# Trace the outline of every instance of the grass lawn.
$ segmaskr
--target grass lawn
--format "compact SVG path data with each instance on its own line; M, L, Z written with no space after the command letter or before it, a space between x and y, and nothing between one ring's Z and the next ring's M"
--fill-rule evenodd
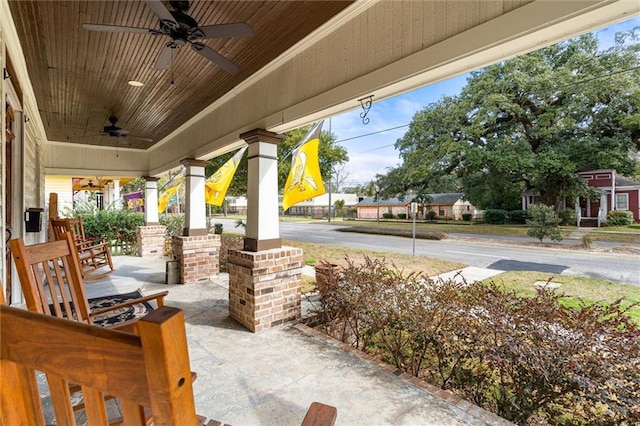
M578 298L588 304L599 302L609 303L624 297L622 305L626 307L633 303L640 302L640 287L631 286L600 279L570 276L551 276L547 273L524 271L509 271L496 276L487 281L492 281L507 290L514 290L518 294L526 297L534 295L536 290L533 284L537 281L547 281L551 278L552 282L562 284L555 291L567 295L561 302L566 306L578 307ZM628 315L640 324L640 306L635 306L628 311Z
M462 263L437 259L425 256L415 256L359 249L355 249L332 245L323 244L307 243L284 240L283 245L298 247L303 249L303 255L305 263L309 265L314 265L323 261L342 265L346 265L345 258L347 256L358 263L366 255L372 258L386 259L389 266L393 262L398 268L406 273L415 272L423 273L429 276L435 275L468 266Z
M503 225L492 225L484 223L472 223L460 221L450 221L446 222L416 222L416 230L452 233L458 232L465 233L472 233L486 235L510 235L527 237L528 225L517 225L513 224ZM603 227L593 230L589 233L589 237L594 241L609 241L614 242L640 244L640 224L633 224L633 225L617 227ZM335 223L355 227L374 227L394 229L401 229L412 230L412 223L404 221L392 220L381 220L378 224L375 220L369 221L341 221L338 219ZM561 226L561 235L566 238L577 229L575 226Z

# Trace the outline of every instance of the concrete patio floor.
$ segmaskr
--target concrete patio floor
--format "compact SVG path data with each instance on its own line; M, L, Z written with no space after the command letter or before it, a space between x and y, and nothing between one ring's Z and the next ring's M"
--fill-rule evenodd
M508 422L463 400L429 386L419 385L413 378L401 377L389 367L382 366L301 324L290 324L255 334L245 329L228 316L228 276L220 274L207 281L184 285L165 285L165 258L142 258L130 256L114 257L116 272L101 280L86 283L88 297L130 292L139 288L145 295L162 290L170 290L165 304L184 310L191 368L199 376L193 384L197 414L233 425L293 425L300 424L310 404L317 401L338 407L337 425L500 425Z

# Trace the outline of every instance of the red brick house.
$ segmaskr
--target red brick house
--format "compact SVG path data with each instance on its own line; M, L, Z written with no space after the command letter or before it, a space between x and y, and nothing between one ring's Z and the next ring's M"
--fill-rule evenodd
M608 213L613 210L622 210L631 211L635 222L640 222L640 183L618 176L615 170L595 170L577 173L579 176L586 180L589 186L595 188L600 195L599 199L580 198L575 201L576 221L578 226L600 226L606 222ZM528 192L523 195L522 205L525 210L532 204L539 202L539 196L533 192ZM567 199L567 207L571 209L571 202Z

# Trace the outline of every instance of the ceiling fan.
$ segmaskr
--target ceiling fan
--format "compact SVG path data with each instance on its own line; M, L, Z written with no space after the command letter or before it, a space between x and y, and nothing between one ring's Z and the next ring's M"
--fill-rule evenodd
M86 190L103 189L104 187L98 178L98 183L97 185L93 183L94 182L90 179L89 179L87 184L81 186L80 189L81 190Z
M132 139L139 140L145 142L153 142L153 140L149 138L140 137L131 135L129 131L115 125L118 120L116 116L110 116L108 119L111 124L103 127L103 131L99 134L102 136L108 136L116 138L119 142L122 141L128 143L127 139Z
M185 13L190 7L188 0L170 0L172 10L168 10L160 0L143 0L147 5L159 18L159 29L151 29L135 27L82 23L83 28L92 31L137 33L171 37L171 41L167 42L157 58L154 68L159 69L168 69L171 65L178 49L186 44L190 45L192 49L231 74L237 74L240 70L238 66L219 53L204 44L202 40L214 38L235 37L248 37L254 34L252 28L245 22L235 23L199 26L196 20Z

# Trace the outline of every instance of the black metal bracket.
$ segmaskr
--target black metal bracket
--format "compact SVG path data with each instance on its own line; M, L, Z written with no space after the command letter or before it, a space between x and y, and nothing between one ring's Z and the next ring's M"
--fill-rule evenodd
M367 116L368 113L372 106L373 98L374 95L369 95L369 96L358 99L360 103L363 110L360 114L363 124L367 125L368 124L370 120Z

